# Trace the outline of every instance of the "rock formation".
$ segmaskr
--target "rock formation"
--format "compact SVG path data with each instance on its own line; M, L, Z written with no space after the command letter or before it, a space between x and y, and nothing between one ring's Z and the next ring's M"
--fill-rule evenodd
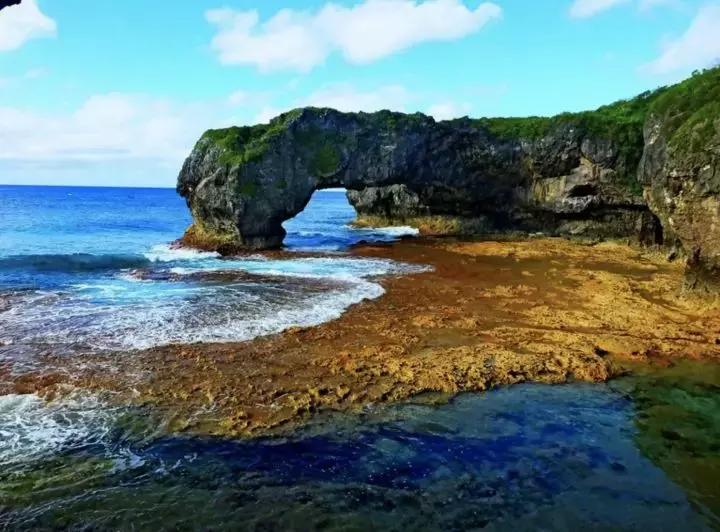
M341 187L360 191L371 189L363 199L379 202L366 208L371 212L384 205L394 217L411 213L393 209L398 205L382 199L389 193L410 203L406 206L420 213L485 219L490 230L518 230L603 236L637 234L648 212L634 178L642 147L642 129L638 126L635 150L628 150L619 142L594 134L582 115L570 115L552 119L538 119L537 128L514 135L515 120L474 121L467 119L439 123L421 114L407 115L385 111L372 114L343 113L330 109L305 108L281 115L267 125L207 131L183 166L177 189L187 200L195 221L191 237L225 248L264 248L280 246L285 234L281 224L303 210L315 189ZM377 187L405 186L380 192ZM363 203L360 195L352 200L357 204ZM610 119L600 119L603 128Z
M720 254L720 224L719 215L718 134L720 110L720 68L699 73L685 82L584 113L567 113L548 118L461 119L439 122L421 114L410 115L385 111L374 113L343 113L331 109L305 108L282 114L268 124L206 131L186 161L178 179L178 192L186 198L195 222L185 235L186 244L228 252L281 246L285 233L281 223L302 211L316 189L344 186L357 212L398 220L421 216L449 216L480 220L485 231L520 231L607 238L632 238L659 244L665 231L673 242L677 241L699 266L714 268Z
M20 5L21 1L22 0L0 0L0 11L2 11L2 9L16 5Z
M685 251L689 258L689 282L696 287L706 287L709 280L713 285L720 276L720 67L698 74L660 95L650 111L645 127L645 149L639 172L640 181L647 187L646 196L650 207L661 220L668 241Z

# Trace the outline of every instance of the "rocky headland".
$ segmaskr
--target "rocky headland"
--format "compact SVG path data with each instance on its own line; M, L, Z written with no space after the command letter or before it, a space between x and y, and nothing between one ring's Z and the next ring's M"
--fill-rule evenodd
M183 239L185 244L225 252L281 247L285 233L281 223L302 211L316 189L344 186L363 223L427 223L434 233L477 234L513 232L611 239L630 239L648 244L665 244L687 257L693 285L704 286L714 275L720 255L720 195L720 67L702 72L677 85L650 92L588 112L566 113L553 117L462 119L439 122L421 114L377 113L343 113L331 109L305 108L282 114L268 124L208 131L203 135L184 164L178 180L178 192L185 197L195 220Z

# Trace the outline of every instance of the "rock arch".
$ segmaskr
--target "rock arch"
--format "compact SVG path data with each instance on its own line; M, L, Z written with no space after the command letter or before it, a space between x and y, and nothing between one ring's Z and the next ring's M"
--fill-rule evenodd
M348 195L357 209L401 216L408 203L387 200L399 186L413 201L418 213L485 219L490 230L516 230L624 236L637 233L649 213L634 179L642 148L642 127L632 151L608 138L595 138L573 115L544 119L459 120L439 122L421 114L410 115L385 111L374 113L344 113L329 109L306 108L285 113L264 125L211 130L203 135L184 164L178 179L178 192L185 197L195 222L185 235L186 244L229 252L244 249L263 249L281 246L285 235L282 223L302 211L316 190L339 186L355 192Z

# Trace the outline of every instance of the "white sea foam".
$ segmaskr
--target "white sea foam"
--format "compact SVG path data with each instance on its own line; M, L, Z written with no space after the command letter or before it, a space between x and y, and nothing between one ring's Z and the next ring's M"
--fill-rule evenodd
M171 262L185 260L213 259L219 257L219 254L214 252L204 252L187 248L176 248L172 247L168 244L154 245L150 252L143 254L147 259L153 262Z
M339 317L347 308L364 300L380 297L385 292L376 277L418 273L428 269L424 266L399 263L384 259L342 256L299 258L282 260L265 258L222 259L195 252L179 254L185 259L164 263L163 267L180 278L140 281L126 274L100 277L73 285L70 290L55 294L34 292L22 293L12 300L10 310L0 313L0 341L16 346L15 353L25 346L30 353L53 346L57 351L122 350L151 347L173 343L243 341L296 326L313 326ZM241 278L219 282L210 278L205 281L201 274L226 271L277 277L277 283ZM289 278L328 281L323 283L290 282ZM194 274L185 281L182 276Z
M173 268L169 271L180 275L203 272L213 272L238 270L259 275L267 275L293 277L320 278L348 280L359 279L389 275L404 275L418 273L429 270L428 266L395 262L387 259L361 258L335 256L333 257L322 257L302 258L287 260L272 260L268 259L261 261L233 260L225 260Z
M117 411L109 408L93 396L77 394L48 404L36 395L12 395L0 396L0 466L35 459L77 446L101 442L109 431Z
M375 231L391 237L418 236L420 233L419 229L408 226L399 226L395 227L377 228L373 230Z

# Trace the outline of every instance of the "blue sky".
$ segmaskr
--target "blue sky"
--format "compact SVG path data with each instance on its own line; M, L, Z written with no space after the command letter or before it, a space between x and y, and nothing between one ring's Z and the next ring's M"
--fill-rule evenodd
M198 136L207 128L264 121L289 108L309 104L370 111L382 108L425 112L441 119L463 116L499 116L544 115L591 108L684 78L694 69L709 66L720 54L720 0L422 0L353 0L330 2L307 0L197 0L182 2L163 0L24 0L21 5L0 11L0 183L172 186L182 161Z

